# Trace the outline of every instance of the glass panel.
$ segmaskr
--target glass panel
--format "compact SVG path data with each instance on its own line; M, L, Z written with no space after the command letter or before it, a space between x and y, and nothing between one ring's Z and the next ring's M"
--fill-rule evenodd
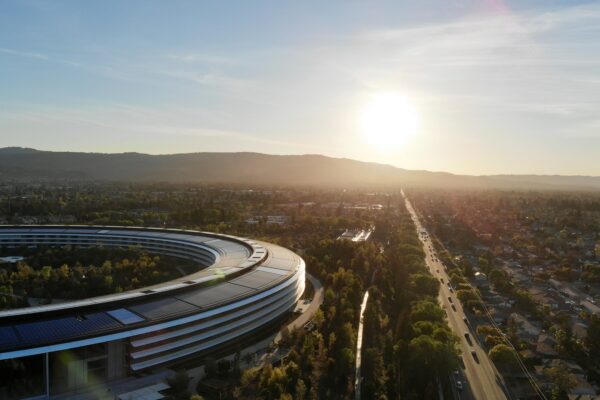
M9 360L4 360L0 361L0 399L9 399L36 396L45 394L44 375L44 355L37 355Z

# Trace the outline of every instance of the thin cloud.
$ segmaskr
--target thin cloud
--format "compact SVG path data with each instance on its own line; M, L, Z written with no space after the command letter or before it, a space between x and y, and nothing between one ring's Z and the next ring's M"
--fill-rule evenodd
M170 54L166 57L172 60L181 61L188 63L198 63L216 65L233 65L238 63L230 58L226 57L207 54L188 53L186 54Z
M189 81L202 86L219 87L229 89L239 89L246 88L250 85L251 81L237 78L217 72L205 72L183 71L164 70L157 72L163 75L174 79Z
M42 60L49 60L49 57L43 54L37 53L20 51L8 48L0 48L0 52L16 56L30 58Z

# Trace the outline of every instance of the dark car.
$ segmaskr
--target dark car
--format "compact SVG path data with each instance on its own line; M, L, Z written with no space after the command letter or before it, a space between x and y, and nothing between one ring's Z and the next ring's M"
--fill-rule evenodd
M471 352L472 356L474 360L478 363L479 363L479 360L477 354L475 350L474 350L472 351Z
M465 339L467 340L468 344L472 346L472 341L470 336L468 332L465 332L464 335Z

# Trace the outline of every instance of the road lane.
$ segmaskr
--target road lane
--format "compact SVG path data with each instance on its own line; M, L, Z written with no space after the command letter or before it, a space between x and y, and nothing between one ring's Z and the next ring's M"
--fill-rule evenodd
M405 195L406 206L412 217L419 237L422 242L426 257L426 263L432 274L443 282L440 287L439 299L447 313L449 326L459 338L459 345L463 353L462 357L464 362L464 374L468 380L462 384L470 387L470 391L475 399L507 399L506 395L498 383L495 370L485 351L477 341L476 336L464 322L465 314L460 303L454 294L448 288L449 278L442 264L437 257L434 251L428 234L424 235L420 232L427 232L421 224L415 211ZM465 332L470 332L471 344L469 344L464 336ZM476 351L478 362L473 358L472 351ZM468 397L468 390L463 398ZM456 310L452 309L453 304ZM452 298L451 302L448 297Z

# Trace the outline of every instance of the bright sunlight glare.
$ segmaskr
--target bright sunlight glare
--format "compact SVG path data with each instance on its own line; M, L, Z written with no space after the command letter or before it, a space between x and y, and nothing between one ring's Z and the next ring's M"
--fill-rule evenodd
M416 110L407 98L398 93L392 92L382 92L373 94L370 98L361 116L361 125L363 134L367 143L379 150L394 150L404 143L407 139L415 133L417 128L417 115Z

